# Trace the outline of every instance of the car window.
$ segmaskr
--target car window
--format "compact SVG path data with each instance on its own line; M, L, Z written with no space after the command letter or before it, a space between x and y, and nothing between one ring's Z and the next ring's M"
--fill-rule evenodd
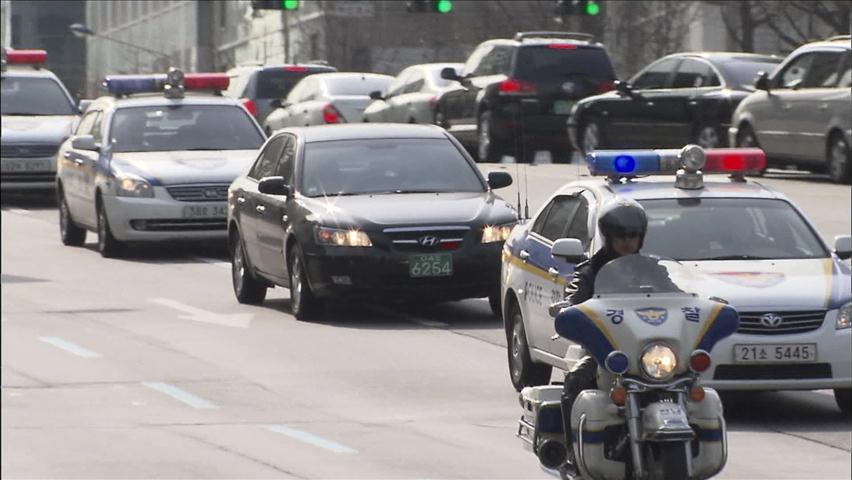
M58 82L52 78L20 77L3 74L0 83L0 109L3 115L73 115L77 113L76 109Z
M289 138L287 135L281 135L270 140L252 167L249 172L248 177L258 180L266 177L275 175L276 169L283 150Z
M773 72L778 65L782 60L781 58L761 57L754 58L742 57L734 57L729 60L718 63L718 67L722 72L724 78L729 87L752 90L757 77L761 71L769 73Z
M475 50L470 56L466 62L460 74L462 77L469 76L476 70L483 59L494 47L494 45L482 45Z
M801 85L801 88L830 88L836 86L838 82L840 71L844 58L840 51L827 51L816 53L808 71Z
M282 68L272 70L268 69L257 72L256 95L257 98L264 98L277 99L285 98L292 89L302 78L318 72L312 71L298 67L280 67Z
M503 74L508 74L511 59L512 48L505 46L495 46L491 51L487 53L473 72L473 76L483 76Z
M852 87L852 52L847 51L844 56L845 60L840 70L838 87L845 88Z
M580 240L583 244L584 249L587 250L591 239L588 226L588 217L589 211L588 206L588 202L585 197L581 195L577 210L570 224L565 232L564 237L569 238L575 238Z
M74 134L77 136L83 135L87 135L91 134L92 127L94 123L98 111L89 111L84 115L80 121Z
M103 112L97 111L91 130L91 134L93 138L96 143L102 143L102 126Z
M263 144L264 138L247 112L239 105L203 105L181 104L166 106L129 107L119 108L112 117L110 132L110 141L115 152L143 152L150 151L255 149Z
M345 95L368 96L370 92L384 90L392 77L363 74L354 74L349 76L326 77L323 81L326 93L332 96Z
M816 55L814 52L803 54L797 57L784 67L783 71L779 74L779 82L776 87L785 89L798 87L803 82L808 70Z
M391 138L330 141L308 143L304 146L299 191L310 197L363 194L459 192L486 192L486 187L476 169L450 140L445 138L425 139L405 139Z
M634 89L644 90L669 88L672 73L675 67L680 60L679 58L670 58L660 60L652 64L644 71L637 75L630 83Z
M282 154L279 161L277 169L277 175L282 176L286 184L290 185L293 178L293 168L295 157L295 149L296 145L295 138L290 135L284 135L287 139L286 143L283 148Z
M581 204L586 201L581 196L577 195L566 196L555 197L551 206L546 213L546 219L539 225L540 229L536 230L536 225L532 228L534 232L552 241L565 237L564 234L570 225Z
M550 44L552 45L525 46L518 49L513 77L533 81L551 79L566 79L579 76L597 80L615 80L615 75L609 57L604 49L579 46L575 48L566 48L562 46L568 44Z
M646 210L648 217L648 230L642 252L669 257L679 260L721 259L759 259L826 258L829 254L814 232L792 206L784 200L737 198L714 198L681 200L670 199L644 200L640 202Z
M682 61L678 67L673 81L672 88L696 88L717 86L721 85L719 79L712 67L704 61L688 58Z
M413 93L420 92L425 84L425 78L422 69L418 69L413 71L411 76L406 80L406 84L403 91L405 93Z
M388 98L392 97L401 93L407 81L410 77L412 73L412 69L409 68L404 70L395 78L388 83L386 90L385 97Z

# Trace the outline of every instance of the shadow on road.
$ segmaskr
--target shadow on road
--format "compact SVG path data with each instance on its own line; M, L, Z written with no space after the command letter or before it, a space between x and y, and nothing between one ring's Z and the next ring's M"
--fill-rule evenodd
M842 416L830 391L823 392L805 391L784 391L780 392L722 392L725 419L732 430L739 430L749 424L766 422L776 428L793 431L800 430L805 431L848 432L852 426L852 419Z
M15 208L39 210L57 209L56 199L53 193L35 194L9 194L4 192L0 197L0 208L4 209Z
M213 242L207 242L192 243L182 242L144 243L129 245L121 255L114 260L154 264L199 264L199 257L217 261L228 262L230 257L225 241ZM83 247L98 254L97 235L90 232L88 236L88 241Z

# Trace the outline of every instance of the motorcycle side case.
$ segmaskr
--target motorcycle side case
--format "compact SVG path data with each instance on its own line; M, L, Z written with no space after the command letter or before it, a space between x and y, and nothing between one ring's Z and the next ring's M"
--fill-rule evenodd
M574 443L574 453L582 477L597 480L623 480L626 475L626 463L606 458L606 442L609 426L612 438L617 438L617 433L625 424L625 420L618 413L618 408L611 400L607 392L596 390L587 390L580 393L572 408L572 424Z
M541 459L541 448L545 443L549 444L547 448L551 449L549 453L553 453L553 449L561 449L562 453L566 450L561 408L561 396L563 388L560 384L549 386L526 387L521 391L519 400L523 409L523 414L519 421L518 435L524 442L525 446Z
M697 456L692 459L693 473L696 478L709 478L721 471L727 460L726 428L723 416L723 408L721 400L717 392L713 389L705 387L705 398L700 402L687 401L687 411L688 419L695 431L698 448Z

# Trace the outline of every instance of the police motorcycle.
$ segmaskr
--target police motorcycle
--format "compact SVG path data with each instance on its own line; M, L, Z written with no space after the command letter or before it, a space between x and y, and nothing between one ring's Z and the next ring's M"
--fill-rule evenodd
M708 478L720 472L727 459L726 429L721 401L717 392L700 384L698 375L710 367L712 347L720 340L734 333L740 323L737 311L719 299L702 298L694 292L701 274L671 259L636 254L616 258L601 268L595 282L595 295L583 303L571 306L566 301L551 305L557 333L583 348L569 348L567 355L580 357L589 354L598 361L597 388L581 391L568 412L562 412L563 385L525 387L519 396L523 411L517 434L538 457L544 470L562 477L600 480L635 479L695 480ZM559 239L551 249L554 256L574 256L583 251L576 239ZM571 448L567 446L563 414L570 415Z

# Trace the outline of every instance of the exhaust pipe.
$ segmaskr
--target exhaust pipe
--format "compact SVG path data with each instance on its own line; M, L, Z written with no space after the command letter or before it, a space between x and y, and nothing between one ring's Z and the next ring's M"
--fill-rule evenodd
M538 458L543 466L550 469L556 469L562 465L567 460L567 451L565 446L563 443L556 440L545 440L540 446L538 450Z

